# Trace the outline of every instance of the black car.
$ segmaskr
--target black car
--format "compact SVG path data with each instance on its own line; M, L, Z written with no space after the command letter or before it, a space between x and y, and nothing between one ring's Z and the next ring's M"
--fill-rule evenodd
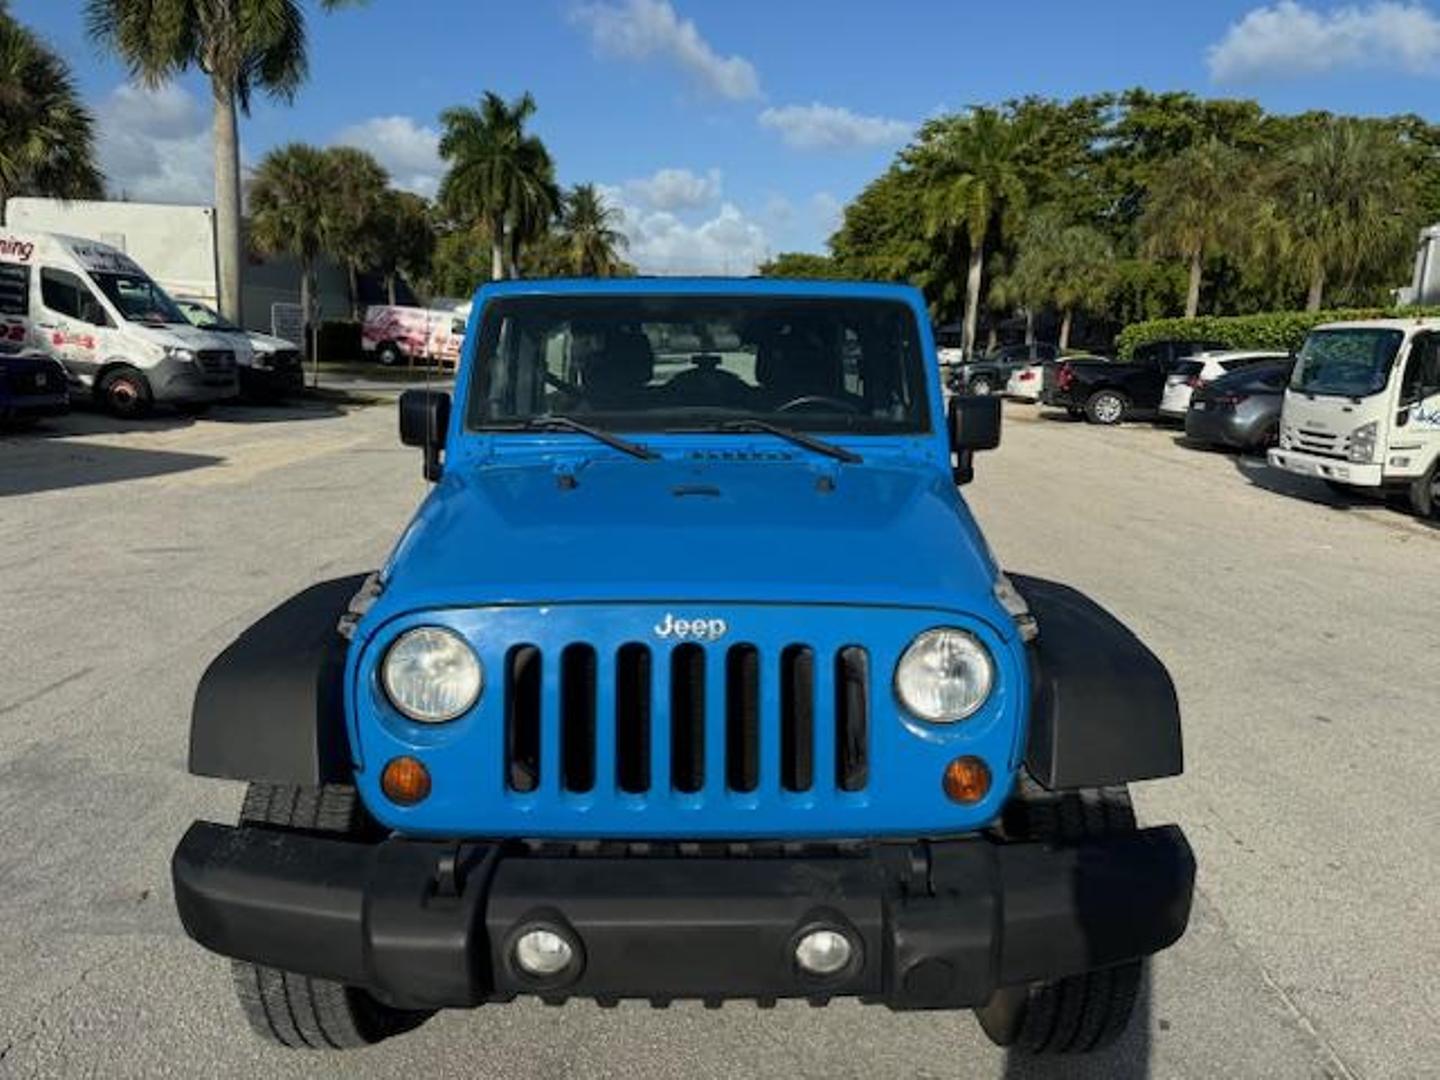
M1018 369L1034 363L1054 362L1060 355L1058 346L1052 343L1034 342L1003 346L970 362L951 366L948 385L952 392L982 396L1002 392L1011 375Z
M29 426L41 417L57 415L69 410L66 372L58 362L40 353L27 352L12 354L0 354L0 428Z
M1041 404L1066 409L1073 417L1083 416L1092 423L1111 425L1119 423L1136 412L1154 412L1159 406L1166 378L1178 362L1191 355L1226 347L1215 342L1166 340L1146 344L1136 348L1129 362L1115 363L1102 360L1082 360L1064 361L1045 371L1045 385L1041 393Z
M1232 447L1244 450L1262 449L1275 444L1277 440L1284 395L1295 361L1291 359L1249 367L1225 375L1195 389L1185 419L1185 436L1194 442Z

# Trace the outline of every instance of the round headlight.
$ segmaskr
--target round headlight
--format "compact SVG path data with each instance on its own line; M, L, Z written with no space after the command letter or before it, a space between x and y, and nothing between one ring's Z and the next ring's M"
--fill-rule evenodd
M473 650L459 635L439 627L422 627L405 632L388 649L382 667L382 680L386 694L397 709L412 720L427 723L440 723L455 719L474 705L483 688L483 669Z
M989 696L994 678L993 663L985 646L970 632L954 628L936 628L922 633L907 647L897 666L895 678L896 691L902 704L919 719L934 723L948 723L964 719L980 708Z

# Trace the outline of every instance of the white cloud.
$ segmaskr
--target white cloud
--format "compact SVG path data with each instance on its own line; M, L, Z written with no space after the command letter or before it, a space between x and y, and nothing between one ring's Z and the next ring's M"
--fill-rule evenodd
M213 156L209 115L197 97L176 83L153 89L122 83L97 107L98 155L110 194L140 201L188 203L211 203L214 196Z
M683 69L706 90L730 100L754 99L760 95L758 74L753 64L739 55L722 56L702 37L693 21L681 18L668 0L616 0L612 2L585 2L573 9L572 20L588 29L595 49L603 55L624 59L643 60L655 57L666 59Z
M810 201L811 208L824 237L828 237L840 227L843 219L844 202L828 191L821 191L813 195Z
M859 115L846 108L816 103L808 105L793 105L765 109L758 118L761 125L778 132L787 145L798 149L809 150L847 149L893 145L902 142L909 137L915 127L911 122L892 118Z
M698 208L712 204L719 198L722 188L722 175L720 170L712 168L703 176L684 168L662 168L649 177L632 179L625 182L622 188L628 197L651 209L668 211Z
M394 186L429 197L436 193L444 168L438 151L439 133L430 127L420 125L408 116L392 115L371 118L343 129L333 139L334 144L353 146L370 152L390 173Z
M1229 27L1221 41L1208 49L1207 61L1212 79L1222 82L1258 78L1318 74L1338 69L1395 68L1413 74L1440 73L1440 18L1423 5L1395 0L1377 0L1365 6L1345 6L1324 13L1294 0L1281 0L1271 6L1255 8Z
M723 203L714 214L702 220L688 221L672 211L648 209L627 200L624 188L601 185L601 191L608 202L620 212L622 229L631 242L625 256L643 273L662 274L749 274L769 256L771 244L764 228L731 203Z

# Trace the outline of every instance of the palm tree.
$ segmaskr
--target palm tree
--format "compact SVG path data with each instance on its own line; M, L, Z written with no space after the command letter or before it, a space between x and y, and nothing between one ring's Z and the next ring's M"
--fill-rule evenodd
M381 205L389 184L388 172L367 152L356 148L340 146L326 150L334 181L329 193L326 247L346 266L352 317L358 321L362 316L358 284L359 273L378 259L378 221Z
M975 108L965 115L928 125L911 157L912 164L925 178L924 210L926 232L931 241L953 244L963 241L969 246L963 338L965 356L972 355L980 302L985 243L993 228L1002 233L1011 229L1026 200L1021 155L1028 136L1028 127L989 108Z
M623 217L618 209L609 205L594 185L588 183L575 186L566 198L561 218L562 235L569 252L572 271L580 276L606 277L613 276L621 264L620 251L628 247L628 238L616 227Z
M460 106L447 109L440 116L443 129L439 150L450 167L440 186L440 202L460 224L483 223L491 239L491 279L499 279L508 272L516 274L516 244L537 235L539 222L550 222L560 203L551 157L540 139L525 132L525 123L537 109L529 92L508 104L497 94L486 91L478 109Z
M288 104L307 75L304 5L298 0L87 0L87 19L91 37L108 45L126 61L133 76L149 86L161 85L193 66L209 76L213 106L213 135L220 308L228 318L240 320L242 284L241 197L237 111L248 114L256 90ZM354 0L317 0L326 11Z
M1328 282L1339 278L1350 284L1367 269L1388 270L1405 250L1414 234L1415 175L1407 166L1392 135L1354 119L1334 119L1286 152L1279 166L1272 200L1267 205L1266 219L1277 228L1270 232L1273 253L1302 267L1308 281L1306 310L1319 311Z
M1073 316L1077 310L1097 310L1105 304L1110 294L1114 251L1108 239L1096 229L1085 225L1072 225L1062 231L1053 253L1052 272L1052 297L1062 316L1058 345L1061 350L1068 349Z
M249 190L250 236L255 247L264 254L293 256L300 263L302 320L313 364L313 378L318 384L318 356L312 331L316 262L330 245L329 215L333 204L330 192L335 182L333 160L326 151L305 144L293 143L270 151L255 169Z
M95 161L93 116L82 105L67 65L34 35L11 17L0 0L0 209L8 197L22 194L67 198L100 197L104 182Z
M374 260L376 268L384 275L388 303L393 305L397 302L396 280L402 273L414 284L428 277L435 252L437 239L428 201L421 196L409 192L388 190L382 196L374 222Z
M1158 169L1148 189L1141 225L1148 249L1155 254L1177 254L1187 261L1189 272L1185 317L1192 318L1197 314L1206 256L1238 246L1240 235L1253 218L1253 189L1255 170L1251 161L1239 151L1212 138L1189 146Z

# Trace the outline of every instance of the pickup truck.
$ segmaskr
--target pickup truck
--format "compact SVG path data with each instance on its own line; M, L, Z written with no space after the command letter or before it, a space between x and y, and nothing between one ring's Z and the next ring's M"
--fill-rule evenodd
M430 491L380 571L314 584L246 629L205 671L191 713L190 772L249 783L238 823L194 822L172 856L174 896L186 932L233 963L235 993L252 1028L271 1044L326 1049L363 1045L414 1028L434 1011L514 1000L699 1001L859 998L897 1010L973 1009L991 1040L1027 1052L1088 1053L1118 1038L1144 989L1143 963L1185 932L1193 894L1194 856L1177 825L1137 826L1126 785L1181 772L1180 714L1173 685L1161 661L1098 603L1059 583L1001 571L962 495L979 453L1000 444L999 398L944 397L922 294L901 285L767 280L618 279L489 283L478 291L453 394L412 389L399 399L400 441L419 449Z
M1117 363L1094 360L1065 361L1047 371L1040 399L1043 405L1065 409L1072 417L1083 417L1093 424L1115 425L1139 412L1153 413L1159 408L1167 376L1178 362L1186 357L1220 346L1210 342L1167 340L1138 346L1129 362Z

